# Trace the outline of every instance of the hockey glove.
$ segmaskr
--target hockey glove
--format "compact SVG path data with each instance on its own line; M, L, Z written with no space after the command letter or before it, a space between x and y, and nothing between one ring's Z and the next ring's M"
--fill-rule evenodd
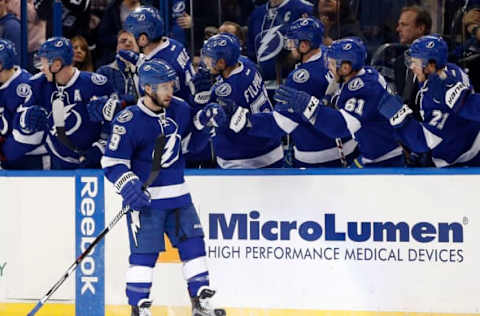
M100 149L96 146L92 146L92 147L88 149L86 153L82 156L81 161L79 168L84 169L99 169L101 168L100 161L103 154Z
M130 206L130 208L134 210L141 211L146 209L150 206L151 202L150 197L146 192L142 190L142 184L136 175L132 172L127 172L120 177L115 183L115 187L122 197L125 204Z
M138 63L140 58L140 54L130 50L119 50L116 56L117 61L118 59L122 62L126 63L129 67L129 68L132 73L136 73Z
M90 121L95 122L100 122L104 121L111 122L115 116L122 108L121 104L116 95L109 98L105 96L91 100L87 105L87 110L89 117Z
M194 76L189 84L190 89L191 93L194 97L194 102L198 104L206 104L210 100L211 92L211 88L213 84L212 76L207 68L200 66L197 73Z
M405 121L405 120L413 111L405 104L403 102L399 96L394 96L387 92L385 92L380 101L377 107L380 114L389 120L390 124L394 127L401 127Z
M47 120L48 113L43 107L34 105L27 108L20 116L20 127L28 133L33 132L42 131L47 127L48 119Z
M279 111L288 111L297 113L301 114L302 118L307 121L310 121L315 115L321 103L317 98L312 96L305 92L283 85L282 84L275 93L274 98L278 103L275 108Z
M226 121L226 115L224 110L219 104L215 103L209 103L201 110L197 114L194 119L194 123L195 127L199 130L203 130L204 126L213 127L219 127L224 125Z

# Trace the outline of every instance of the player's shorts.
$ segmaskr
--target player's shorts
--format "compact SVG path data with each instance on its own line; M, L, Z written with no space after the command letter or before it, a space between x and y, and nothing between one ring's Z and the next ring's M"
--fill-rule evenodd
M164 233L166 233L172 245L175 247L180 243L185 240L196 237L203 237L204 233L194 205L190 205L182 208L166 210L154 209L151 208L141 212L131 212L127 213L127 223L129 236L130 248L131 253L156 253L165 251Z

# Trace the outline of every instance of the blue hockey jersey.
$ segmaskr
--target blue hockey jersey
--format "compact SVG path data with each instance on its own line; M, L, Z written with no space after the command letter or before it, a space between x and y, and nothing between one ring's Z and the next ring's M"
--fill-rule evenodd
M258 126L250 132L262 132L262 127L268 127L269 123L276 125L270 128L264 133L270 133L291 134L292 140L294 144L293 151L294 158L293 167L306 167L337 166L341 168L340 153L335 140L315 128L309 123L304 121L299 114L276 110L271 114L258 114L251 117L252 126ZM306 92L322 101L329 83L333 78L324 64L322 50L304 63L299 65L288 77L285 85ZM356 141L349 137L342 138L343 146L343 151L345 156L354 152L357 145Z
M283 150L281 144L280 136L273 136L262 137L251 135L246 129L236 132L230 128L228 123L223 127L217 128L213 140L218 165L222 168L261 168L270 166L282 160L283 158ZM238 65L227 78L219 77L216 83L212 88L212 93L210 102L216 102L224 106L227 114L227 122L231 123L231 118L234 111L239 107L243 108L252 114L272 111L272 106L268 98L264 83L260 74L253 65L248 65L240 61Z
M32 97L26 102L26 106L35 105L39 105L45 108L49 114L48 130L46 134L45 142L52 158L52 164L54 168L67 169L76 169L80 164L80 154L71 150L61 142L57 138L52 112L52 102L59 98L63 100L65 113L65 131L68 138L79 151L87 151L90 147L94 146L103 152L106 140L101 140L102 124L90 121L87 111L87 105L93 97L110 96L114 91L107 78L99 74L81 71L74 67L74 74L68 83L64 86L60 86L48 81L45 75L42 73L35 75L30 78L29 84L33 92Z
M152 199L152 207L158 209L171 209L183 207L192 204L190 194L184 179L184 171L185 165L184 154L190 151L199 151L208 143L208 131L200 131L195 128L192 122L193 113L189 105L180 98L174 97L166 110L160 113L155 113L143 104L143 98L140 99L137 105L126 108L116 116L112 126L112 130L102 162L106 177L114 184L127 172L132 172L139 177L140 181L145 182L151 170L153 153L155 140L161 133L166 136L166 143L162 158L162 169L160 175L148 189Z
M5 138L5 142L2 147L2 151L6 157L6 161L2 162L2 168L9 169L50 169L50 160L45 147L41 143L44 132L31 133L20 128L19 123L20 118L23 112L25 100L30 97L32 92L28 84L31 74L15 65L15 71L11 78L0 86L0 122L0 133Z
M191 96L191 92L187 85L195 73L195 71L192 65L191 60L183 44L171 38L164 37L160 45L147 55L144 56L145 61L155 59L159 59L164 61L172 67L177 72L177 78L175 82L175 88L174 95L185 100L190 100Z
M248 24L247 54L249 58L256 61L260 66L263 78L268 81L276 79L275 66L277 56L282 50L284 46L284 36L291 22L293 22L304 15L312 15L312 4L304 0L285 0L278 6L272 8L269 2L255 9L250 16Z
M386 83L384 78L374 69L370 67L364 67L357 75L341 85L335 97L338 110L327 107L320 107L314 121L314 126L322 132L331 137L344 137L353 136L358 143L360 155L359 162L364 165L375 166L396 166L403 163L401 159L394 159L402 156L402 149L398 143L395 131L388 121L378 111L378 104L386 90Z
M480 165L480 160L478 156L480 152L480 96L474 93L467 74L457 65L449 63L445 69L446 79L441 81L437 78L429 79L424 82L417 95L416 101L420 106L423 122L410 119L397 129L402 141L414 151L421 152L431 150L433 163L438 167L444 167L461 164Z

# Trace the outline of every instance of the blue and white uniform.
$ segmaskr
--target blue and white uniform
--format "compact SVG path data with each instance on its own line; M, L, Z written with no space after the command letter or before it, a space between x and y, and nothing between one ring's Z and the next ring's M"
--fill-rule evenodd
M26 106L37 105L42 106L49 113L48 130L45 134L45 143L52 159L52 167L55 169L74 169L79 167L81 163L80 159L81 155L73 151L56 138L56 133L55 124L52 113L52 102L57 99L61 99L63 101L65 113L65 127L66 135L73 145L81 151L87 151L95 147L103 154L106 141L101 136L103 125L100 123L90 121L87 109L87 105L92 99L104 96L109 96L114 92L106 77L95 73L85 72L74 68L74 73L70 80L63 86L48 81L45 75L42 73L32 76L28 84L33 92L31 97L25 104Z
M42 142L44 132L38 132L34 133L24 130L20 125L20 120L23 113L25 100L31 97L32 92L28 84L31 74L17 66L13 66L15 71L10 79L0 86L0 106L1 134L5 138L5 142L1 148L6 158L2 163L2 168L9 169L50 169L51 163L50 158L46 149Z

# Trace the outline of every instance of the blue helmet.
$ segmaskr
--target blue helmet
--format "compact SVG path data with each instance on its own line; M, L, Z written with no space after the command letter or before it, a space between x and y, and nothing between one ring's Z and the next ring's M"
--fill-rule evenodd
M52 63L54 60L59 59L62 61L63 65L71 65L73 62L73 48L70 40L64 37L52 37L45 41L40 47L36 54L36 57L43 57L47 59L49 63Z
M147 85L149 85L155 90L156 85L163 83L176 80L177 75L174 69L170 65L163 61L158 59L154 59L143 63L138 71L139 81L141 87L143 88Z
M4 39L0 39L0 62L2 66L2 69L12 69L15 63L17 54L16 52L14 43L8 40Z
M203 47L201 52L203 57L204 56L212 58L214 64L216 64L220 59L224 59L226 66L231 66L235 65L238 61L240 54L240 48L239 41L234 39L231 35L227 35L222 33L209 38Z
M123 28L127 31L133 34L137 40L142 34L146 34L146 35L150 41L155 41L161 38L164 34L164 22L157 9L152 7L140 7L129 14L126 19L124 23Z
M324 27L322 23L318 20L313 18L300 18L292 23L289 28L286 34L286 38L291 40L298 41L309 41L312 49L319 48L322 43L322 39L324 34ZM297 45L298 48L298 42Z
M327 53L327 57L336 60L337 69L339 68L343 62L349 62L351 65L353 70L360 70L365 64L367 56L367 51L365 46L363 42L358 38L345 38L338 40L334 41L328 49Z
M408 62L410 58L417 58L422 60L422 67L426 67L430 61L435 61L437 69L443 68L446 66L448 54L448 47L446 42L438 35L429 35L418 38L414 41L411 46L406 52L406 61Z

